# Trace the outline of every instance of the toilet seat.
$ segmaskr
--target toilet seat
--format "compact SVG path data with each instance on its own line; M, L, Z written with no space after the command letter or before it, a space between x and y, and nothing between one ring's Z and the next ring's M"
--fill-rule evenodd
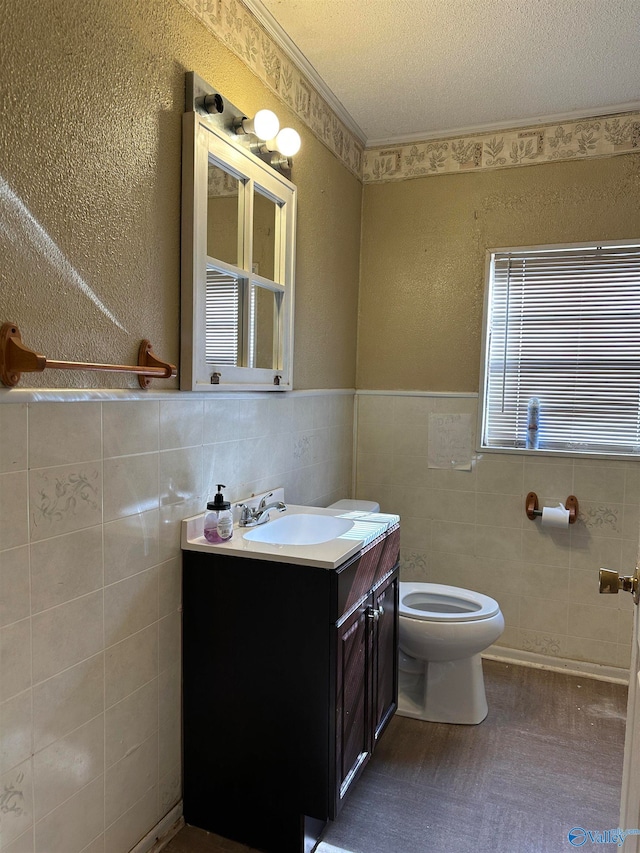
M494 599L480 593L463 588L441 584L400 582L400 592L399 613L401 617L430 622L441 622L456 623L483 620L493 617L499 612L499 605Z

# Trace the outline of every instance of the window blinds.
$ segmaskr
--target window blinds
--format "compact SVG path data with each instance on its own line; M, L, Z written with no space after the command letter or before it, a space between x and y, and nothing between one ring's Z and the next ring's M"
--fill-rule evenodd
M206 362L210 364L236 366L238 359L239 303L239 289L238 282L233 276L221 273L213 269L206 269L205 340Z
M492 253L490 270L482 445L489 448L526 448L528 401L533 397L540 398L539 449L575 452L633 454L640 453L640 245L611 246L507 251Z

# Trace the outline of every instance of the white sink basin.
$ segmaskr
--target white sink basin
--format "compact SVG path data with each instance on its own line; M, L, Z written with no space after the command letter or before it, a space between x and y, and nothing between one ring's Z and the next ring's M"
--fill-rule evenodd
M310 514L291 514L266 523L250 530L242 535L245 540L270 544L285 545L313 545L328 542L345 533L353 527L353 521L343 518L331 516Z

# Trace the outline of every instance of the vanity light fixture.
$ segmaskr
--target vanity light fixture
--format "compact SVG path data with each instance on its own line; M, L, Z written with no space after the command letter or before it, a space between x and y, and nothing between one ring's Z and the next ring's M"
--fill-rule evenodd
M280 172L288 173L291 169L291 159L300 149L301 143L300 135L292 128L280 128L280 122L275 113L267 109L258 110L252 119L246 116L218 92L193 72L188 72L186 76L186 108L208 116L211 122L242 143L248 144L252 152Z
M249 119L244 117L236 127L236 133L241 134L250 134L254 135L260 140L266 141L278 135L280 128L279 120L275 113L267 109L261 109L255 115L253 119Z
M301 145L301 140L299 134L293 128L283 128L275 137L265 141L263 145L259 147L257 153L269 162L273 167L282 171L291 171L291 166L290 158L294 156L300 149Z
M267 147L271 150L275 150L286 157L292 157L300 150L301 144L301 139L299 134L293 129L288 127L283 129L267 142Z

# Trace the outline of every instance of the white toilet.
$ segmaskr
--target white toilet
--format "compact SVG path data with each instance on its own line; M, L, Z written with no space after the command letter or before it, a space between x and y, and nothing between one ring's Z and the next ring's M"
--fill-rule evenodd
M488 596L462 588L438 584L400 582L399 587L399 681L398 714L428 721L464 724L479 724L486 716L488 711L480 653L498 639L504 629L504 619L497 602Z
M342 499L328 506L329 509L336 509L348 512L365 512L380 513L380 505L376 502L364 500L360 500Z

